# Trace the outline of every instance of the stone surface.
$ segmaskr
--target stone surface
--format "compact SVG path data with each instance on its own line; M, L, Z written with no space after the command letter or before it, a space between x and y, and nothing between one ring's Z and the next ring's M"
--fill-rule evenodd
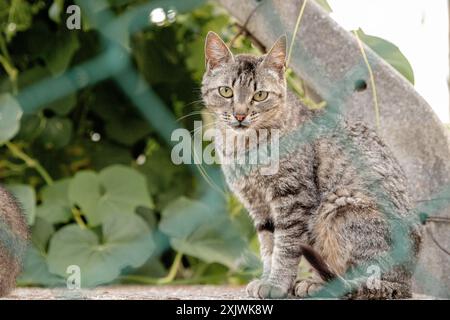
M406 173L410 182L410 190L416 201L432 199L436 194L450 184L450 141L448 133L425 100L416 92L411 84L389 65L366 47L366 51L374 74L379 104L380 120L379 132L400 162ZM310 87L332 105L341 107L341 112L353 118L361 118L374 127L375 119L373 96L368 71L356 38L349 32L341 27L321 8L314 1L310 0L306 6L299 31L296 36L290 67L305 80ZM218 0L242 25L251 14L247 28L254 38L258 39L266 48L270 47L279 36L286 34L291 41L297 19L304 0L280 0L250 1ZM418 292L424 292L435 296L450 297L450 257L437 248L426 234L415 285ZM437 224L431 223L426 228L433 228L435 236L440 243L450 249L450 235L448 223ZM368 84L368 89L361 91L355 90L355 82L363 80ZM448 205L445 211L428 210L430 214L450 217Z
M205 286L120 286L102 287L91 290L84 290L80 292L57 289L29 288L18 288L4 300L44 300L67 299L79 299L100 300L104 299L113 300L206 300L238 300L247 299L245 292L245 287L237 286L216 286L209 285ZM422 295L415 295L413 299L428 300L433 298Z

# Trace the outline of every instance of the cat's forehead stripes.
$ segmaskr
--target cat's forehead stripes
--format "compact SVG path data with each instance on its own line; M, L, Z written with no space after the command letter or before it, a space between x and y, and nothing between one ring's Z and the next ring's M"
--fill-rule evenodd
M236 62L237 64L236 68L236 72L233 78L233 86L237 85L242 86L251 87L255 90L257 86L256 83L256 73L258 65L262 62L261 57L256 57L244 55L236 56Z
M238 75L245 74L254 74L256 70L257 66L259 62L258 60L253 58L242 56L241 56L237 58L238 68L238 72L237 70Z

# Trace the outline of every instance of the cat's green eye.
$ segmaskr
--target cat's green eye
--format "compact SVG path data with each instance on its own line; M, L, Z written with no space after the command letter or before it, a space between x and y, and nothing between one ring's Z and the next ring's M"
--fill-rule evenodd
M269 94L267 91L259 91L253 96L253 100L259 102L266 100Z
M231 88L230 87L222 86L223 87L219 87L219 91L220 95L226 98L230 98L233 97L233 92Z

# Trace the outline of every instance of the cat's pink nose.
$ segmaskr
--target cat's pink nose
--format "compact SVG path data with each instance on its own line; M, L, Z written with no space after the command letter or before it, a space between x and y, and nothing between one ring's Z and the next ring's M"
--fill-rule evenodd
M241 122L245 119L247 115L245 114L235 114L234 116L236 119L237 120L240 122Z

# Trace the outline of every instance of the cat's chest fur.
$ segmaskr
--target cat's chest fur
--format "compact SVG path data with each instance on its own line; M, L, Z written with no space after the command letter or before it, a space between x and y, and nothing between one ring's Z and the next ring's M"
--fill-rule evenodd
M233 163L233 159L228 159L224 155L223 161L229 163L221 165L224 173L226 180L231 190L247 208L252 214L262 214L273 211L274 207L278 207L283 205L283 200L287 197L295 197L301 205L308 208L312 211L319 203L319 198L317 190L315 175L314 152L310 144L287 151L280 150L279 159L272 159L269 170L267 165L260 165L239 164Z

